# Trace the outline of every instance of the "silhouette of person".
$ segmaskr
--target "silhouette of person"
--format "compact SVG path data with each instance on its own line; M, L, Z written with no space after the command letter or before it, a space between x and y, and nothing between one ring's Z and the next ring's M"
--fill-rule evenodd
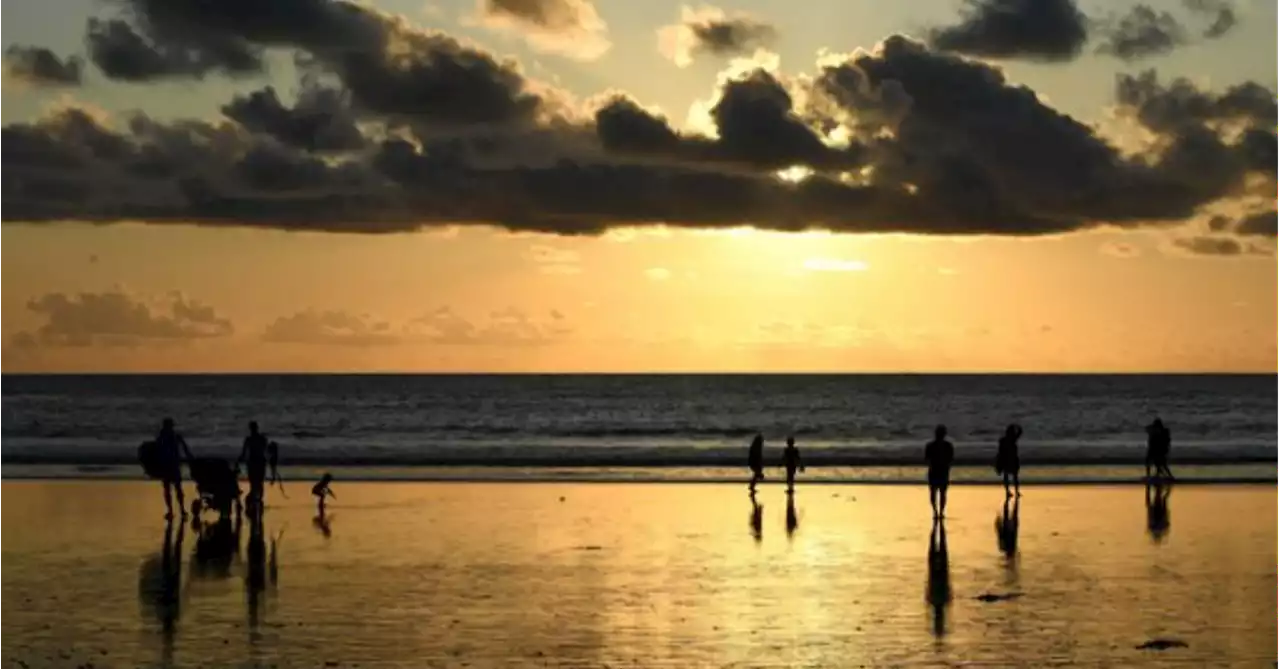
M1171 493L1171 486L1147 483L1145 499L1147 511L1147 529L1152 540L1156 543L1161 543L1169 532L1171 524L1169 506L1169 500Z
M789 490L787 494L786 519L786 528L788 539L792 538L794 534L798 529L799 523L795 504L794 491Z
M783 460L786 473L787 489L790 491L794 490L795 475L798 470L803 471L804 467L801 461L800 453L798 449L795 445L795 440L793 436L787 436L786 445L783 452Z
M265 435L260 432L256 421L252 421L248 424L249 434L244 440L242 450L236 462L246 462L248 476L250 483L250 493L247 501L252 514L261 513L265 502L264 491L267 468L267 457L268 441Z
M330 484L333 479L332 475L326 471L318 482L312 487L312 494L317 498L318 512L319 516L323 518L325 511L325 503L326 497L337 498L330 488Z
M753 538L758 543L762 542L763 520L763 506L759 504L754 494L750 496L752 507L749 521Z
M182 486L182 473L181 466L184 455L187 460L193 459L190 449L181 434L177 433L173 418L164 418L159 432L155 440L158 463L163 487L166 512L165 519L173 519L172 492L176 494L180 514L186 518L187 513Z
M764 439L761 433L757 433L750 444L748 456L748 464L751 471L752 475L749 485L749 491L754 494L758 482L764 479L763 467L764 469L763 452Z
M932 613L933 623L933 634L940 638L946 634L946 617L952 598L949 569L949 560L946 540L945 521L940 517L935 519L930 536L928 560L928 583L926 597Z
M950 471L954 458L954 447L946 438L948 429L943 425L938 425L935 429L935 439L926 445L925 458L928 464L928 482L930 490L930 500L935 518L945 517L945 512Z
M176 544L173 540L174 522L166 522L161 553L145 560L139 571L139 601L160 624L161 630L164 666L171 666L177 623L181 615L182 546L185 528L185 523L177 523Z
M1022 428L1016 424L1012 424L1007 427L1005 434L999 439L996 463L996 469L1003 477L1006 497L1011 497L1015 493L1021 497L1019 479L1020 461L1018 449L1018 441L1022 434ZM1010 481L1011 477L1014 484L1014 492L1010 492Z
M1169 468L1168 461L1171 448L1171 434L1168 428L1163 424L1162 420L1157 417L1146 429L1148 437L1148 445L1145 465L1147 478L1152 479L1152 468L1154 464L1156 477L1167 477L1170 481L1174 478Z

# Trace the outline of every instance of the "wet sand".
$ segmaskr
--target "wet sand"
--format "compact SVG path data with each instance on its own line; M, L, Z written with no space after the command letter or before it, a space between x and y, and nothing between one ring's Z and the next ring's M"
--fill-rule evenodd
M793 667L922 666L1274 666L1277 643L1277 494L1275 486L1185 486L1172 489L1167 516L1149 513L1142 486L1039 486L1027 490L1018 507L1016 543L1010 517L1002 537L1003 493L998 487L955 487L946 522L946 551L931 550L931 520L924 487L822 485L798 490L791 510L780 487L763 487L756 510L741 486L703 484L485 483L336 483L326 531L316 523L308 488L296 484L283 500L276 489L260 535L246 521L237 537L166 528L158 485L117 481L5 481L3 515L1 656L5 666L496 667L548 666ZM1136 648L1157 638L1187 644L1163 650Z

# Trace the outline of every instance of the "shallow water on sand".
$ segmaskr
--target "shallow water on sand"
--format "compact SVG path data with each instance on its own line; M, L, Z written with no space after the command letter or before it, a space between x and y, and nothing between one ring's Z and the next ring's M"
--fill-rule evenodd
M256 542L246 522L234 544L217 545L218 537L173 529L167 538L157 486L136 482L9 482L3 482L3 617L0 653L6 666L271 666L487 667L494 666L926 666L962 663L995 666L1086 665L1271 666L1276 657L1276 488L1272 486L1185 486L1172 491L1165 516L1149 513L1142 487L1035 487L1018 505L1016 555L1004 556L997 530L1004 495L990 487L954 488L946 528L946 553L930 552L931 524L923 487L824 486L799 490L791 510L781 488L763 488L755 508L739 485L337 483L326 534L317 524L303 485L290 486L288 500L277 496ZM1135 647L1156 638L1179 640L1187 647L1143 651Z

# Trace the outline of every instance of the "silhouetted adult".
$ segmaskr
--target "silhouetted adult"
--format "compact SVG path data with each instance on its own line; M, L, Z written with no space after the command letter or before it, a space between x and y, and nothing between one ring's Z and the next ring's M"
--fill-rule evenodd
M944 521L938 517L934 522L930 537L928 560L928 581L926 597L933 614L933 633L937 638L946 635L946 614L952 598L949 574L949 560Z
M798 470L803 471L803 466L798 448L795 445L795 440L793 436L788 436L783 453L783 461L786 472L787 487L788 491L794 490L795 475Z
M950 471L954 458L954 447L946 438L948 429L943 425L938 425L935 429L935 439L926 445L925 458L928 464L928 482L930 490L930 500L935 519L945 516L945 511Z
M1174 478L1168 466L1168 460L1171 447L1171 432L1158 417L1146 429L1148 437L1148 445L1146 459L1146 469L1147 479L1151 478L1152 465L1156 470L1156 477L1166 477L1171 480Z
M248 425L250 434L244 439L242 450L237 462L246 462L248 477L250 482L249 505L252 513L260 513L264 504L265 482L267 470L268 451L268 441L265 435L260 432L256 421L251 421Z
M999 439L996 463L996 469L1003 477L1003 481L1007 498L1012 496L1016 493L1020 497L1020 484L1019 480L1020 460L1018 449L1018 441L1022 434L1022 428L1016 424L1012 424L1007 427L1005 434ZM1010 492L1010 481L1011 477L1014 484L1014 492Z
M184 518L187 514L182 486L182 473L181 466L184 455L187 460L192 460L192 455L187 444L181 435L177 432L172 418L165 418L155 440L157 464L163 486L166 511L166 519L173 519L172 511L171 490L176 493L180 513Z
M764 478L763 467L764 467L763 456L764 437L758 432L753 439L749 448L748 459L748 464L751 471L752 475L749 485L749 491L754 494L758 482Z

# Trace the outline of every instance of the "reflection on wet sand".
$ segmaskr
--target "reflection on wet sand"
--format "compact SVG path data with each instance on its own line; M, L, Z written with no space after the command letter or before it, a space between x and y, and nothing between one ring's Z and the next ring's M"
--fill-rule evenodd
M181 522L175 523L171 521L166 523L160 554L149 556L139 568L138 596L143 610L143 616L153 618L160 623L160 632L162 643L163 664L167 666L172 663L177 624L181 616L182 588L182 549L185 527ZM175 524L177 528L176 542L173 537Z
M995 519L995 529L999 550L1005 556L1006 585L1013 587L1018 586L1018 546L1020 497L1005 498L1002 514Z
M1147 529L1152 540L1156 543L1162 543L1171 527L1169 507L1169 500L1172 488L1170 485L1154 484L1149 483L1146 487L1145 501L1147 510Z
M794 490L789 490L787 494L786 519L786 531L789 540L793 537L799 526L798 517L795 504L795 495Z
M945 519L939 518L934 521L930 537L928 560L928 576L927 599L932 615L934 637L942 638L947 632L947 615L952 597L945 525Z
M750 499L752 506L752 510L750 516L750 524L752 536L757 543L762 542L763 524L763 505L760 505L754 492L750 495Z

